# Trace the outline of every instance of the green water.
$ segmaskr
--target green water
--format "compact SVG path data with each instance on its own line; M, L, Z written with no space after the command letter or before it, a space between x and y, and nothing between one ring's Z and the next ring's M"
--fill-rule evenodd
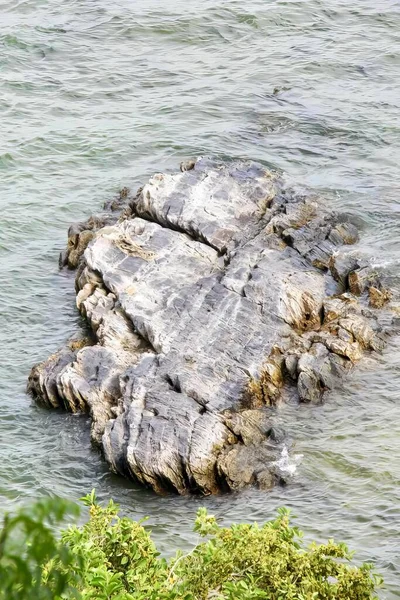
M400 264L400 6L397 0L294 0L290 1L182 0L1 0L0 9L0 493L2 511L37 495L56 494L76 498L96 487L101 498L114 497L128 513L138 516L148 514L158 542L166 553L174 546L189 547L195 539L190 527L197 507L203 503L225 520L266 520L281 505L291 506L307 536L322 540L331 535L348 541L362 559L373 560L388 582L381 598L400 599L400 339L393 337L382 356L370 356L321 407L285 407L276 416L296 442L296 452L304 456L290 485L267 494L250 489L238 495L205 499L158 497L108 473L98 453L90 447L87 418L37 409L23 392L31 364L50 355L80 324L74 305L73 275L58 271L57 256L65 244L67 225L94 212L122 186L136 187L155 171L174 170L183 158L204 154L254 159L283 170L291 184L319 191L334 208L357 215L363 234L362 243L377 264L397 278Z

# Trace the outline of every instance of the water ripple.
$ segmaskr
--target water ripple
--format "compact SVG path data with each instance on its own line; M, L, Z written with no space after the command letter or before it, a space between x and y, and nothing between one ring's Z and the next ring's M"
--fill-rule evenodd
M393 339L383 356L368 359L322 408L286 406L274 416L296 442L295 454L304 455L292 484L267 495L251 489L228 498L159 498L109 473L95 449L90 444L87 418L45 411L31 405L23 390L30 365L51 353L82 323L74 308L73 274L57 271L57 254L64 244L68 224L96 210L122 186L136 187L155 171L175 169L181 159L198 154L251 158L284 171L289 183L322 192L334 208L352 215L363 228L363 246L398 284L400 257L399 237L400 139L399 49L400 6L397 0L360 0L352 4L345 0L249 0L174 0L170 3L123 0L3 0L1 7L0 60L2 135L0 142L0 339L3 356L0 365L0 492L3 510L31 496L57 494L77 498L96 486L102 499L112 496L133 516L150 515L155 537L167 554L173 546L190 547L196 539L190 529L197 506L205 504L224 520L266 520L282 504L293 508L308 539L334 536L348 541L362 559L373 560L386 577L387 587L381 598L399 598L400 478L400 373L399 340Z

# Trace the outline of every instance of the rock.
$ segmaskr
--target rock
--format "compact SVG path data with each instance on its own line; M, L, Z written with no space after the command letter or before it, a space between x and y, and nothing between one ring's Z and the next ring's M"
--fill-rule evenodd
M333 277L337 282L341 283L344 289L348 289L348 277L350 272L354 271L360 267L355 257L346 253L340 252L335 252L330 258L329 263L329 267Z
M322 390L319 377L312 372L307 373L303 371L299 374L298 381L298 391L300 400L304 402L309 402L315 404L320 403L322 398Z
M71 269L77 268L86 249L90 241L94 238L96 231L106 226L115 224L120 216L122 211L127 209L131 199L129 195L129 189L125 187L120 190L118 196L104 206L106 212L95 216L91 216L87 221L74 224L68 229L68 241L66 250L60 253L59 264L60 268L67 266Z
M367 289L372 285L376 285L377 276L376 272L368 266L363 267L350 272L348 276L349 288L350 292L355 295L358 296L362 295L366 289Z
M390 290L382 289L378 289L377 287L371 286L368 291L369 291L369 305L374 308L381 308L390 301L392 295Z
M287 370L288 374L291 378L291 379L295 380L297 379L298 365L298 357L295 355L287 355L285 359L285 366Z
M188 171L194 169L194 168L196 164L196 160L192 159L189 159L189 160L181 162L180 167L181 172Z
M319 403L367 349L380 349L384 340L378 330L378 311L363 314L364 300L347 293L347 274L332 257L342 255L342 264L352 265L352 291L363 293L365 277L354 262L346 262L344 248L358 239L354 225L344 223L315 200L284 190L281 178L260 165L244 161L219 163L206 158L181 165L181 173L156 175L133 197L126 190L108 207L111 211L70 228L63 264L78 268L76 277L77 307L90 324L94 338L89 345L71 345L32 369L28 390L46 405L90 413L93 440L100 445L111 469L159 492L200 493L206 494L238 489L251 483L268 489L294 469L277 467L288 452L281 434L276 435L272 422L273 407L283 398L286 386L296 386L299 401Z
M346 222L337 224L330 232L328 239L338 246L343 244L350 245L354 244L358 241L359 237L358 230L352 223Z

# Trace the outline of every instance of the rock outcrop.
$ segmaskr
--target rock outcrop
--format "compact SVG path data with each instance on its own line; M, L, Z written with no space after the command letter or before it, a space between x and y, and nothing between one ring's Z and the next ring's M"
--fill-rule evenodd
M28 387L31 393L46 406L91 413L93 440L100 445L112 470L159 491L214 493L253 484L266 488L285 478L280 455L285 448L281 435L270 425L273 407L295 391L299 401L320 403L325 392L333 388L365 351L382 349L384 338L377 316L391 297L367 263L361 263L349 249L359 237L355 226L331 212L322 202L284 189L281 177L252 162L219 163L206 158L184 164L179 175L156 175L132 198L126 189L104 214L70 228L67 251L61 257L62 264L77 268L77 307L93 329L93 339L72 339L65 348L31 370Z

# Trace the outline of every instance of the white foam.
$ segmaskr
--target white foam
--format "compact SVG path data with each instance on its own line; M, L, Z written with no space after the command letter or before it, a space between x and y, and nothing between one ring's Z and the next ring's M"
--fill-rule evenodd
M280 458L272 464L278 467L282 474L290 477L294 475L297 469L297 467L301 462L303 458L303 454L297 454L290 456L286 445L284 445L281 454Z

